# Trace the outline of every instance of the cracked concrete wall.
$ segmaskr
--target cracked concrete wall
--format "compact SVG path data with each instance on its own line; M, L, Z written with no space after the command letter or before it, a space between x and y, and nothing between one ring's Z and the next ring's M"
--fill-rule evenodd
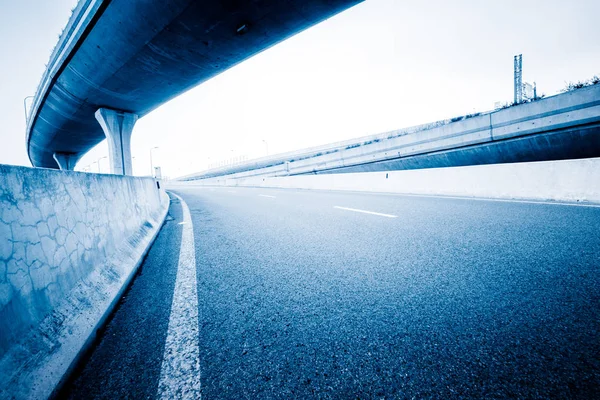
M11 346L35 327L79 284L86 283L86 279L96 266L104 265L106 259L114 256L125 243L135 241L140 231L165 203L153 179L94 174L0 165L0 360Z

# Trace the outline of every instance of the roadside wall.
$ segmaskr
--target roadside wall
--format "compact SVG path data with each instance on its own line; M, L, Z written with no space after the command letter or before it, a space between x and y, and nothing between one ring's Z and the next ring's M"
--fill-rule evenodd
M199 180L213 177L244 178L256 176L284 176L306 174L347 173L385 171L506 163L592 158L600 156L600 84L527 103L466 118L440 121L424 125L351 140L250 161L241 165L219 168L183 177L178 180Z
M372 172L280 177L255 177L235 179L215 178L186 183L194 185L215 185L305 189L361 191L372 192L476 197L490 198L593 202L600 203L600 157L590 159L502 164L380 172Z
M168 207L168 196L158 188L154 179L83 173L0 165L0 398L41 398L49 396L71 367L82 349L93 337L96 329L106 316L133 274L162 223Z

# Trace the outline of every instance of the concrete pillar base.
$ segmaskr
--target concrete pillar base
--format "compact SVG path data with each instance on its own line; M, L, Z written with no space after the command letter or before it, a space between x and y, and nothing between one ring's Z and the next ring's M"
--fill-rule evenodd
M110 166L110 171L112 174L125 175L132 175L131 140L131 136L133 128L138 118L136 114L129 113L122 111L101 108L96 111L95 116L102 128L108 141Z
M76 153L68 153L56 152L52 155L58 165L60 170L74 170L75 166L77 162L80 158L82 154Z

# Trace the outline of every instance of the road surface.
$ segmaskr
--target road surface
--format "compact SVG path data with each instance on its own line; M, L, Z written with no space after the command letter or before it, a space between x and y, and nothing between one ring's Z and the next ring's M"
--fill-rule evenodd
M558 204L274 189L185 187L175 189L189 207L189 217L178 198L173 196L169 216L138 275L77 376L69 382L63 395L73 398L116 398L197 397L201 391L203 399L314 398L599 398L600 387L600 208Z

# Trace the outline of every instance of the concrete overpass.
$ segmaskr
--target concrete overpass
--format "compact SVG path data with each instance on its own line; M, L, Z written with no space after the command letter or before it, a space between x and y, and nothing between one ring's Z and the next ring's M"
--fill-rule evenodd
M179 180L199 180L220 177L234 179L258 176L267 177L312 174L346 173L405 170L491 164L592 158L600 156L600 84L557 95L533 102L468 117L455 118L330 144L254 160L240 165L217 168L183 177Z
M36 93L27 127L27 152L34 167L72 169L80 157L106 137L108 141L111 173L131 174L130 135L136 120L165 102L263 50L355 4L361 0L272 0L248 2L236 0L216 1L172 0L168 1L127 0L80 0L55 49Z

